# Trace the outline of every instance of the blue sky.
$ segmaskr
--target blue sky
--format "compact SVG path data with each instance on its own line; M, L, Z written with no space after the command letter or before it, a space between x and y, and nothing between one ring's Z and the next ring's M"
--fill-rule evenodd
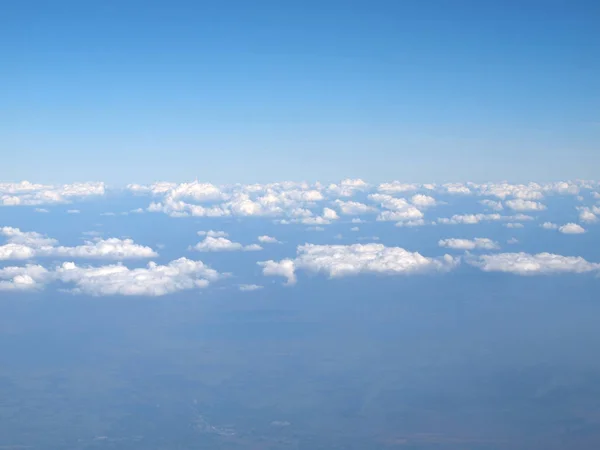
M197 178L217 183L362 177L374 182L395 179L420 182L456 180L552 180L570 178L594 178L600 165L600 70L600 6L594 1L369 1L255 1L189 2L103 1L21 1L2 4L0 35L2 101L0 108L0 179L58 183L96 179L117 185L161 179L182 180Z
M230 449L287 448L385 450L398 445L418 449L599 449L600 343L600 179L600 3L596 1L391 0L39 1L0 1L0 448Z

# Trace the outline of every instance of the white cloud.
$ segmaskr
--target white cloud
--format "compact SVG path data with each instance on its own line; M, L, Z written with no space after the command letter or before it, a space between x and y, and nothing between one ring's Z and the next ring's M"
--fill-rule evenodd
M38 213L49 213L49 210L44 208L35 208L34 211Z
M398 181L393 181L389 183L383 183L379 185L377 190L383 193L390 194L410 191L414 191L418 190L419 186L415 184L407 183L402 183Z
M478 202L481 204L487 208L488 208L495 211L502 211L504 208L501 201L496 201L485 199Z
M32 291L37 290L43 287L49 276L48 271L43 267L39 265L27 265L23 267L10 267L0 268L0 291Z
M509 200L505 202L506 206L516 211L541 211L546 209L546 206L538 202L533 201L529 200L519 199Z
M588 182L579 181L577 182L564 181L560 182L543 184L533 183L524 184L496 183L486 183L482 184L468 183L479 195L488 196L493 196L503 199L510 197L527 200L538 200L544 197L544 193L566 195L577 195L581 189L588 189L594 186Z
M457 194L468 195L472 193L471 191L465 184L461 183L448 183L441 186L443 187L445 192L449 194Z
M461 239L451 238L440 240L438 243L439 246L449 248L461 250L488 249L489 250L497 249L499 248L499 244L488 238L474 238L473 240L465 239Z
M181 258L164 265L158 265L152 261L146 268L130 269L120 264L97 267L81 267L71 262L64 263L54 271L54 275L56 279L64 283L72 284L76 287L71 292L92 295L125 295L160 296L183 290L206 287L211 282L219 278L218 272L210 268L200 261L195 261L185 258Z
M593 211L592 208L586 207L578 207L577 209L579 212L579 219L581 222L588 223L594 223L598 221L598 218ZM596 207L595 209L600 209Z
M82 245L71 247L60 246L47 249L43 248L35 251L42 256L53 256L96 259L115 259L119 260L126 259L137 259L152 258L159 255L149 247L136 244L132 239L126 239L110 238L93 241L87 241Z
M580 189L577 184L569 181L561 181L563 182L549 183L543 186L544 191L546 191L560 194L564 194L577 195Z
M353 196L356 192L364 190L368 188L368 184L360 179L346 179L341 181L339 185L335 184L330 184L327 189L329 193L343 197L349 197Z
M262 185L232 185L219 187L204 183L195 182L179 185L165 184L153 189L132 184L129 188L135 192L151 192L160 198L150 204L147 211L154 212L162 212L173 217L225 217L229 216L246 217L250 216L263 217L299 217L313 214L308 208L314 208L317 202L323 201L325 197L321 191L323 187L319 184L295 183L291 182L273 183ZM342 190L351 190L362 189L359 182L351 180L345 180L338 188Z
M415 206L420 207L424 207L424 208L428 207L435 206L437 202L436 202L435 198L432 197L427 195L420 194L416 194L411 197L411 201Z
M27 181L17 183L0 183L0 206L9 206L28 205L35 206L49 204L69 203L73 198L77 198L81 199L90 196L101 196L105 194L105 187L104 183L83 183L67 184L60 186L34 184Z
M502 215L495 213L491 214L460 214L454 215L450 218L439 218L436 222L443 224L476 224L482 221L495 221L502 220Z
M334 202L340 211L344 215L358 215L376 212L378 210L373 207L359 202L351 201L343 201L338 199Z
M190 199L199 202L204 202L222 200L226 199L227 195L222 192L218 187L212 184L199 182L197 180L189 183L182 183L158 182L151 185L128 184L127 189L134 193L149 193L153 195L162 195L174 200L184 198Z
M350 231L357 232L360 230L359 227L354 227L350 228Z
M486 183L482 184L472 184L478 195L496 197L502 199L509 197L513 197L518 199L533 200L537 200L543 198L543 187L536 183L530 183L526 185L520 184L498 183Z
M255 251L262 250L262 247L257 244L253 244L244 246L241 243L233 242L223 237L215 237L207 236L204 240L198 243L194 247L194 249L201 252L212 252L235 251Z
M113 238L105 239L97 239L93 241L87 241L82 245L72 247L60 246L56 240L42 235L36 232L22 232L19 228L4 227L0 229L0 234L8 238L8 243L0 246L0 260L6 260L11 259L15 260L30 259L34 257L70 257L100 259L124 259L151 258L159 255L149 247L136 244L133 240Z
M243 284L239 285L239 290L243 292L255 291L258 290L263 289L263 286L258 285L254 284Z
M378 221L396 221L415 220L422 219L423 213L417 208L409 203L403 198L396 198L386 194L369 194L369 199L380 204L386 211L381 211L377 218Z
M207 231L199 231L198 230L197 235L201 236L216 237L226 237L229 235L225 231L221 231L209 230Z
M262 243L277 244L281 243L280 241L273 237L267 235L263 235L258 237L258 241Z
M450 218L438 218L436 223L445 224L477 224L483 221L526 221L533 220L533 217L522 214L518 214L510 216L504 216L497 213L485 214L478 213L480 214L460 214L454 215Z
M80 210L76 209L71 209L67 210L67 213L70 214L79 214L80 212Z
M325 207L323 210L323 218L327 220L335 220L339 219L339 217L335 210Z
M580 234L585 233L585 229L579 225L574 223L568 223L558 228L559 232L563 233L564 234Z
M505 227L511 229L523 228L525 226L521 223L514 222L510 222L503 225Z
M297 280L295 274L295 270L296 266L294 261L290 259L286 259L279 261L275 261L271 260L257 263L263 267L263 275L268 276L280 276L286 278L287 282L285 283L289 285L295 284Z
M553 229L557 229L560 227L556 224L551 222L544 222L544 223L540 225L543 228L549 230Z
M595 263L591 263L580 257L563 256L549 253L530 254L521 252L522 253L505 253L490 255L484 255L475 260L470 262L488 272L503 272L521 275L555 274L564 273L580 273L591 272L600 270L600 264Z
M324 273L333 278L367 273L378 274L409 274L449 270L458 264L459 260L448 255L440 258L427 258L416 252L410 252L400 247L386 247L381 244L369 244L337 245L324 245L306 244L298 247L296 259L287 259L280 261L267 261L257 263L263 267L263 274L267 276L281 276L287 278L287 284L292 284L296 282L295 271L301 269L316 273Z
M321 216L304 215L299 217L299 218L288 221L281 221L281 223L290 223L292 222L297 223L301 223L307 225L326 225L331 224L331 221L339 219L339 217L335 210L325 207L323 210L323 215ZM310 215L311 214L309 210Z
M520 243L519 242L519 240L513 237L513 238L508 239L507 242L507 243L512 245Z
M351 223L355 224L366 223L366 221L362 219L358 218L353 218L352 220L351 218Z
M427 223L422 219L417 219L415 220L401 221L396 223L395 226L398 227L414 227L423 226Z
M0 246L0 260L21 260L30 259L35 256L35 250L27 245L9 243L4 245Z

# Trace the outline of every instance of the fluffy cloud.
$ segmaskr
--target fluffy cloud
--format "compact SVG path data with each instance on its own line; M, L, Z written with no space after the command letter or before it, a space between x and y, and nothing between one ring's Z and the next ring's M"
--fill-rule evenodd
M258 262L258 265L262 266L263 270L263 275L268 276L278 276L286 278L286 284L291 285L296 283L296 279L295 272L296 266L294 260L289 259L285 259L280 261L275 261L271 260L262 262Z
M358 215L370 213L377 211L377 209L371 206L367 205L363 203L352 201L343 201L338 199L334 202L339 210L344 215Z
M281 243L280 241L273 237L267 235L263 235L258 237L258 241L262 243L274 244L278 244Z
M331 194L343 197L351 197L358 191L366 190L368 188L368 184L364 181L360 179L346 179L341 181L339 185L335 184L330 184L326 190Z
M23 181L19 183L0 183L0 206L36 205L68 203L74 198L81 199L90 196L101 196L105 194L105 187L104 183L92 183L94 182L67 184L59 186L50 185L34 184L27 181Z
M210 183L202 183L197 181L179 184L166 182L158 182L151 185L128 184L127 189L134 193L150 193L153 195L163 195L168 198L175 199L187 198L199 202L204 202L222 200L226 199L227 195L222 192L220 188Z
M574 223L568 223L558 228L558 231L564 234L580 234L585 233L585 229L579 225Z
M136 244L132 239L126 239L110 238L108 239L102 239L94 241L86 241L83 245L72 247L67 247L61 246L38 250L37 253L43 256L54 256L93 259L114 259L118 260L129 259L139 259L152 258L159 255L149 247Z
M34 291L42 288L49 277L49 272L43 267L39 265L27 265L23 267L10 267L0 268L0 291Z
M487 214L483 214L460 214L454 215L450 218L438 218L436 223L445 224L476 224L485 221L516 221L533 220L533 217L527 215L519 214L511 216L504 216L497 213Z
M222 276L219 273L199 261L193 261L185 258L181 258L164 265L158 265L152 262L145 268L130 269L125 266L118 264L96 267L87 266L81 267L72 262L66 262L52 270L48 270L40 265L27 265L23 267L6 267L0 269L0 291L32 291L42 289L47 283L55 282L75 286L70 292L97 296L108 295L126 295L159 296L179 291L205 287Z
M418 207L424 207L424 208L428 207L435 206L437 202L436 202L435 198L432 197L427 195L420 194L416 194L411 197L411 203Z
M501 201L497 201L485 199L478 202L487 208L496 211L502 211L504 208Z
M293 219L289 220L283 220L279 222L283 224L294 223L301 223L307 225L326 225L331 224L332 221L339 219L339 217L336 211L330 208L325 207L323 210L322 216L313 216L310 211L302 211L298 218Z
M334 245L324 245L306 244L298 247L296 259L285 259L281 261L272 261L258 262L263 268L263 274L267 276L281 276L287 279L287 284L292 284L296 282L295 271L301 269L316 273L324 273L332 278L356 275L363 273L380 274L412 274L436 271L445 271L449 270L458 264L458 260L448 255L441 258L427 258L416 252L410 252L400 247L385 247L383 244L372 244Z
M587 207L578 207L577 209L579 212L579 221L586 223L594 223L598 221L597 213L600 213L600 207L595 206L591 208Z
M514 229L523 228L524 226L522 223L510 222L503 225L503 226L510 229Z
M473 240L465 239L461 239L451 238L440 240L438 243L439 246L449 248L461 250L488 249L489 250L498 249L499 245L491 239L487 238L474 238Z
M81 267L71 262L65 263L54 271L54 277L61 282L74 285L72 292L97 296L106 295L123 295L160 296L179 291L205 287L219 278L219 273L208 267L200 261L195 261L185 258L181 258L164 265L158 265L152 261L146 268L130 269L120 264L97 267Z
M212 252L235 251L255 251L262 250L262 247L257 244L253 244L245 246L239 243L230 241L230 240L223 237L215 237L207 236L204 240L195 245L194 249L201 252Z
M558 229L559 227L558 225L551 222L544 222L544 223L540 225L543 228L549 230L554 229Z
M516 211L541 211L546 209L546 206L538 202L532 201L530 200L516 199L514 200L507 200L505 203L508 207Z
M389 183L383 183L379 185L377 190L382 193L390 194L411 191L415 191L419 189L419 185L407 183L402 183L398 181L393 181Z
M196 233L200 236L217 237L226 237L229 235L225 231L221 231L209 230L207 231L199 231Z
M60 246L56 240L42 235L36 232L24 232L17 228L4 227L0 229L0 234L8 238L8 243L0 246L0 260L17 260L30 259L36 257L66 257L96 259L114 259L119 260L126 259L151 258L159 255L149 247L136 244L133 240L113 238L105 239L97 239L93 241L87 241L82 245L72 247Z
M403 198L398 198L385 194L369 194L369 199L379 204L383 208L387 211L382 211L377 218L378 221L396 221L417 220L423 218L423 213L418 208L411 204Z
M544 194L577 195L581 189L590 189L595 187L595 184L583 181L573 182L569 181L543 184L534 183L522 184L498 183L487 183L481 184L467 183L478 195L487 196L494 196L501 199L512 197L517 199L532 200L538 200L543 198Z
M470 189L465 184L461 183L447 183L442 186L444 191L445 192L449 194L457 194L468 195L472 193Z
M335 210L326 207L326 208L323 209L323 218L330 221L339 219L339 217Z
M491 196L503 199L510 197L513 197L518 199L535 200L543 198L543 187L536 183L530 183L526 185L520 184L498 183L486 183L482 184L470 184L479 196Z
M560 194L564 194L577 195L580 191L580 186L576 182L566 181L560 181L562 182L549 183L543 186L544 191L556 193Z
M591 263L580 257L565 256L548 253L531 254L520 252L522 253L505 253L490 255L484 255L470 262L487 272L503 272L521 275L555 274L564 273L580 273L591 272L600 270L600 264L596 263Z
M415 219L417 220L400 221L395 224L396 227L415 227L422 226L426 225L426 222L422 219Z
M217 217L236 216L279 217L283 216L297 217L297 211L312 207L325 198L321 190L322 186L287 182L262 185L238 185L222 187L217 187L209 184L196 182L178 185L168 184L162 184L156 187L147 187L136 185L130 185L129 189L135 192L149 192L163 198L158 201L152 202L147 210L151 212L162 212L173 217ZM344 186L352 191L360 188L358 184L353 184L352 180L346 180ZM207 202L211 203L208 205L197 204Z
M450 218L439 218L436 222L443 224L476 224L482 221L495 221L502 220L502 216L499 214L493 213L495 214L466 214L462 215L460 214L454 215Z
M360 192L372 192L374 187L359 179L346 179L337 184L323 185L317 182L313 184L305 183L285 182L264 184L216 186L208 183L195 182L178 184L172 183L158 183L149 186L129 185L128 190L137 193L149 193L159 198L150 205L147 211L162 212L174 217L194 216L199 217L255 216L262 217L277 217L284 220L315 216L317 203L327 199L332 199L341 214L348 215L374 212L372 207L353 201L344 201L339 197L351 197ZM535 201L543 198L545 194L571 194L582 189L596 188L597 184L586 182L565 182L545 184L530 183L526 184L492 183L481 184L471 183L448 183L443 185L403 183L395 181L377 186L375 195L388 195L404 192L427 191L435 191L447 194L470 194L484 196L492 196L506 201L510 208L519 211L538 211L544 209L543 205ZM435 205L435 200L422 192L417 192L412 196L410 204L417 209ZM416 220L417 218L408 219L396 208L386 208L392 212L383 213L379 220ZM481 202L492 210L499 211L504 206L500 202L486 199ZM298 216L297 211L310 211L311 215ZM312 219L313 224L321 219Z

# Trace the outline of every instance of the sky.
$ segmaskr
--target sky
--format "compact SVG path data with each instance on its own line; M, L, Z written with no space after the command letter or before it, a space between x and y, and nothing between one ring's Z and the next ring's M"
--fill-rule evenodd
M25 179L45 183L101 181L120 186L135 182L199 179L216 183L245 183L281 180L335 181L346 177L361 177L375 183L398 178L408 182L426 182L506 180L516 181L594 178L600 163L600 31L600 6L595 1L336 1L281 2L272 0L244 1L102 1L24 1L2 3L0 18L0 51L2 55L0 125L1 179L16 182Z
M0 448L121 449L157 450L166 448L387 450L397 447L454 450L595 450L600 448L600 329L596 324L600 313L600 150L600 3L589 1L380 0L64 1L26 0L0 3Z

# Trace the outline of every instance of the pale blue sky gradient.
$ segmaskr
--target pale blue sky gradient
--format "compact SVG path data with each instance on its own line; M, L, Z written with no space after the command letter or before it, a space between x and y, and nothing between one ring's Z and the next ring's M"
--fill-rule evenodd
M3 2L0 8L0 153L0 179L45 182L100 180L115 184L198 178L213 182L259 182L285 179L330 180L360 176L370 181L400 179L408 181L487 180L551 180L569 178L597 178L600 154L600 3L596 1L435 1L264 0L250 1L33 1Z

